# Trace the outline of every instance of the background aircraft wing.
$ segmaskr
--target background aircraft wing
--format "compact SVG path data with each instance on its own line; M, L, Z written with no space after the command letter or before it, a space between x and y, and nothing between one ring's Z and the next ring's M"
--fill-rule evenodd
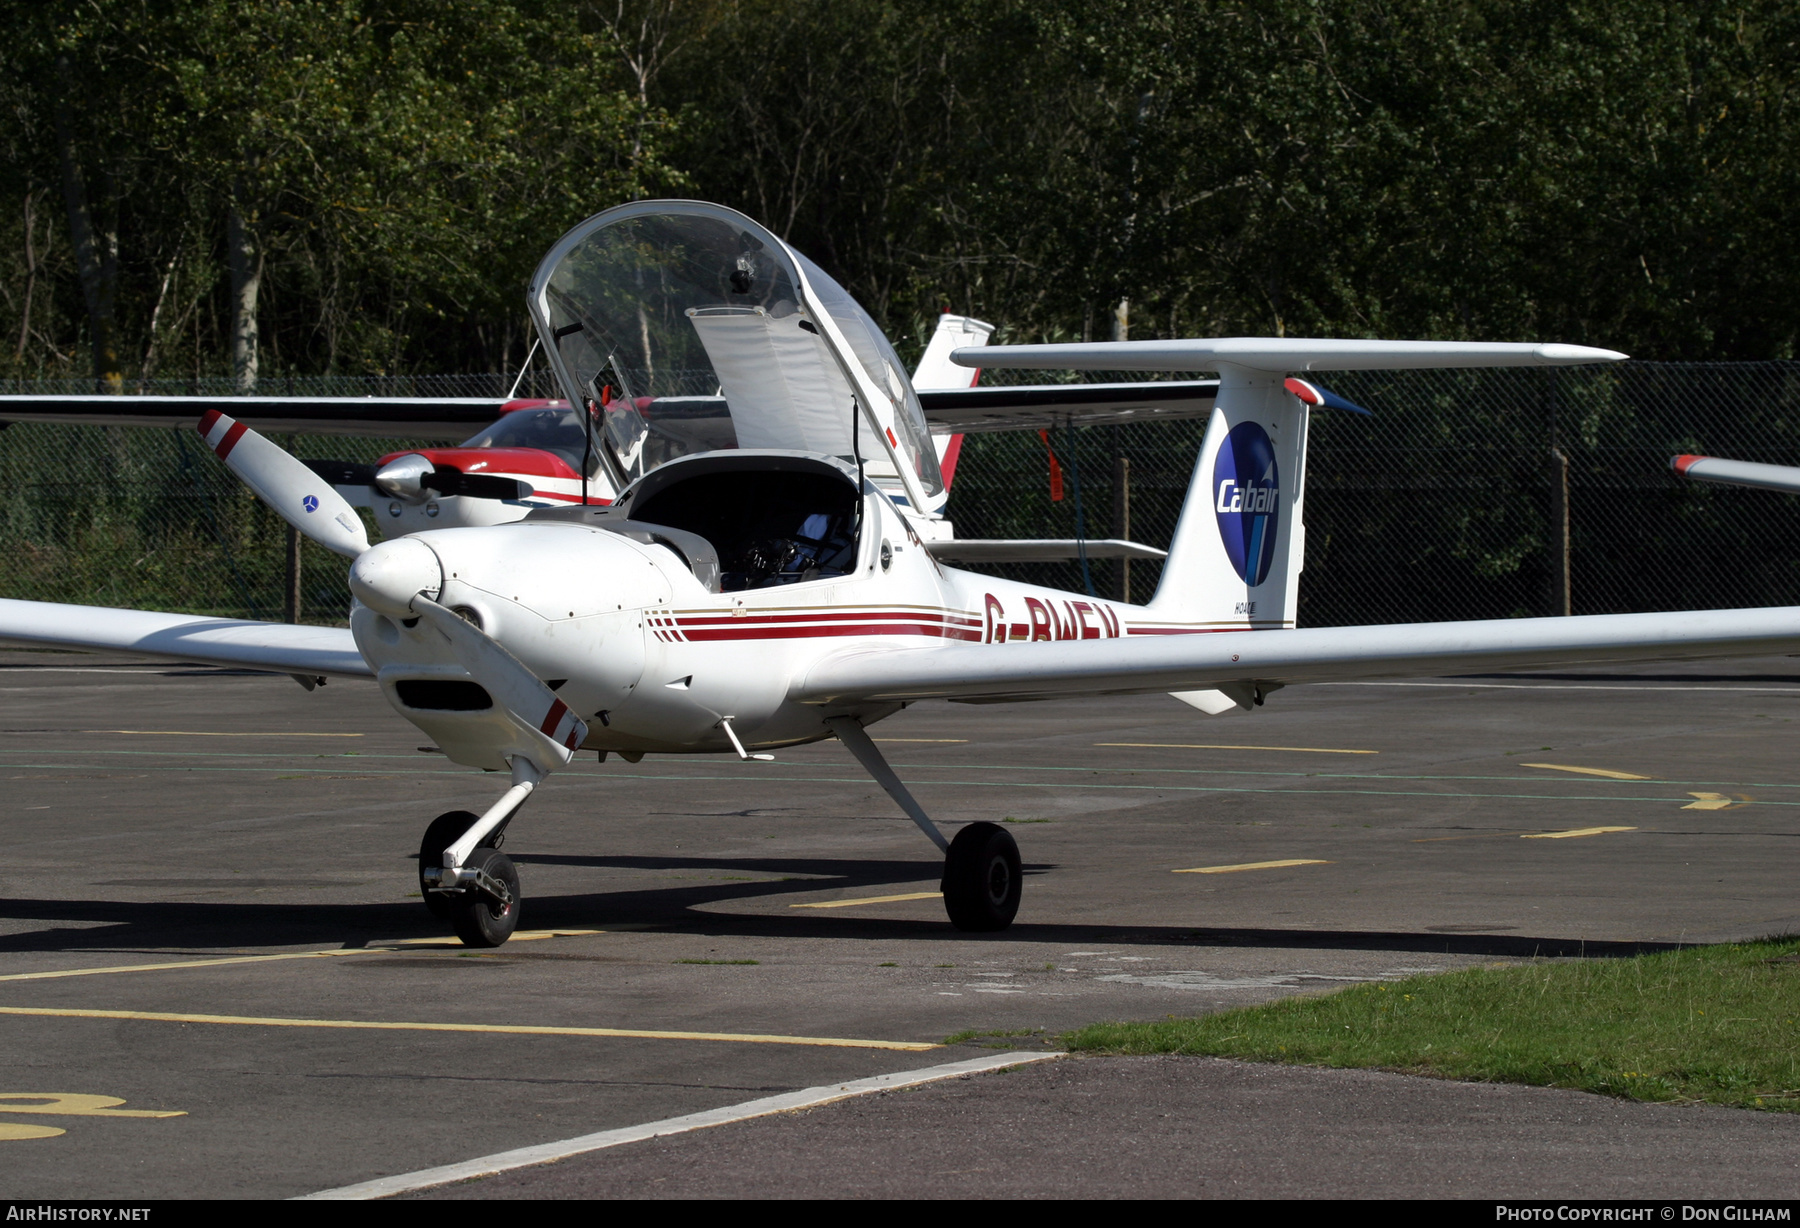
M921 406L934 434L1044 429L1069 423L1077 426L1204 417L1211 412L1217 389L1217 380L1150 381L1115 384L1057 384L984 387L917 391ZM957 353L972 354L979 351L968 349Z
M121 653L155 659L287 673L308 679L321 676L372 677L373 673L356 647L348 629L271 623L200 616L5 599L0 599L0 644Z
M122 396L72 395L0 395L0 421L112 426L188 426L213 409L264 433L416 438L460 442L500 418L503 401L491 398L259 396ZM1068 423L1083 425L1203 417L1210 411L1218 382L1202 381L1149 381L1119 384L1062 384L922 390L917 394L934 434L1043 429ZM685 410L704 415L723 407L723 397L680 397Z
M1741 461L1694 455L1679 455L1671 459L1671 466L1678 475L1696 480L1789 492L1800 492L1800 467Z
M262 432L437 439L460 442L499 419L504 401L495 398L367 397L21 395L0 396L0 422L31 422L81 425L190 427L209 411L217 411Z
M1298 683L1450 675L1554 665L1800 653L1800 607L1209 633L1063 642L947 644L898 651L890 647L846 649L819 661L790 688L791 698L813 704L941 698L969 702L999 702L1080 695L1260 688Z

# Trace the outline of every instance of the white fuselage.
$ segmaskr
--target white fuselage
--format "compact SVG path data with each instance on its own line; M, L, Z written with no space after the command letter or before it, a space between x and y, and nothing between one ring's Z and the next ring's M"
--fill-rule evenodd
M866 498L858 567L851 575L735 592L710 593L671 550L590 526L550 520L427 532L410 539L428 545L442 567L440 603L472 617L589 724L583 750L713 754L733 750L721 723L728 718L745 745L764 749L830 737L821 708L791 701L790 690L821 657L851 649L882 651L953 641L1004 645L1035 640L1100 639L1209 630L1156 617L1148 609L944 567L929 555L904 514L882 495ZM350 628L393 705L459 762L497 769L483 726L498 718L490 711L418 707L401 699L400 681L468 678L430 624L393 618L358 604ZM884 702L848 712L866 723L890 715L899 705Z

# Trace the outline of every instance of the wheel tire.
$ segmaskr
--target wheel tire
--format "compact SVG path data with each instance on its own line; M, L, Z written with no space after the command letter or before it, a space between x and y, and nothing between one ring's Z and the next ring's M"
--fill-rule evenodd
M430 891L424 879L424 871L429 867L441 867L444 850L472 826L480 816L468 811L452 811L441 815L430 824L421 840L418 865L420 890L425 905L432 915L441 920L450 920L452 911L450 896Z
M490 897L477 889L470 888L453 897L448 897L451 906L450 919L457 935L466 946L484 948L499 947L510 937L516 928L520 912L520 880L516 869L508 856L490 848L476 848L464 864L468 867L481 867L492 877L505 883L513 902L503 909Z
M951 842L946 858L942 890L949 921L960 931L991 932L1007 929L1016 917L1022 895L1022 865L1015 840L1005 829L993 823L979 822L964 827Z

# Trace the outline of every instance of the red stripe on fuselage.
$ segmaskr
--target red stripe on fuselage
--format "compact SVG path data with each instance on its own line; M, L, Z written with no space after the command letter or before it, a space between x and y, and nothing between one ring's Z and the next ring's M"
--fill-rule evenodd
M979 642L982 637L978 630L951 627L913 622L873 622L868 623L798 626L723 626L698 629L684 626L683 633L689 641L699 642L735 640L894 635L907 635L933 637Z

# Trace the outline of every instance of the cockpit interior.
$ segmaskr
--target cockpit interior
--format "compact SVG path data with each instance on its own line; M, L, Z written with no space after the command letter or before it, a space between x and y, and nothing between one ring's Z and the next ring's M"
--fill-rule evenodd
M853 483L834 473L788 469L742 469L734 471L705 473L670 483L631 503L629 515L633 524L665 526L704 537L716 549L721 592L775 587L850 574L856 568L857 501Z

